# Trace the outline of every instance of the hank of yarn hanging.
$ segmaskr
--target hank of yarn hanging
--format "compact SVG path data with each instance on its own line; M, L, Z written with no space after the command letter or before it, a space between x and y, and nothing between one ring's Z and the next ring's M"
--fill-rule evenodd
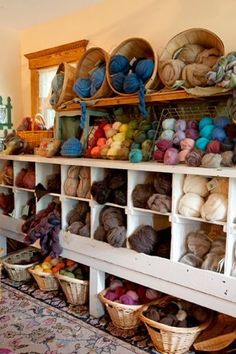
M140 149L132 149L129 154L129 159L132 163L136 163L141 162L143 157L142 150Z
M173 145L171 140L163 139L161 139L157 141L156 146L160 151L164 152L168 149L172 147L172 145Z
M178 59L184 62L184 64L190 64L195 62L197 57L204 49L205 48L198 44L186 44L175 52L173 57L176 59Z
M90 97L91 85L91 80L88 78L79 78L75 83L73 87L74 92L80 97L85 98L86 98Z
M200 137L200 138L196 140L195 145L196 148L201 150L204 151L206 150L207 146L208 145L210 141L206 138L204 137Z
M178 119L175 124L175 130L176 132L180 130L181 131L185 131L186 129L186 121L182 119Z
M194 149L187 154L185 158L185 162L188 166L193 167L199 167L201 165L202 157L203 154L201 150Z
M152 75L154 68L154 60L152 59L142 59L138 61L135 67L135 72L138 77L144 82L146 82Z
M222 158L221 165L225 166L226 167L231 167L233 165L233 161L232 159L234 154L233 151L226 151L221 154Z
M195 143L193 139L187 138L183 139L180 143L180 145L181 149L185 150L189 150L193 149L194 145L194 143Z
M223 141L224 141L225 138L226 140L226 136L227 137L224 129L217 127L216 126L212 132L212 137L214 140Z
M159 75L162 82L165 86L171 88L176 82L176 81L180 79L182 70L184 68L185 64L180 60L176 59L177 60L171 59L170 60L164 61L160 63L159 71Z
M124 82L126 75L122 72L118 72L118 73L111 75L111 83L115 90L120 91L118 92L123 92L123 88Z
M197 140L199 137L199 133L197 129L196 129L188 128L190 129L186 129L185 136L186 134L186 138L191 138L189 139Z
M189 64L184 67L182 71L182 78L185 82L185 86L188 87L193 87L200 86L204 87L207 86L207 74L210 70L210 67L204 64L200 64L192 63L194 64Z
M203 137L209 140L213 139L212 138L212 133L215 128L215 126L213 125L207 125L205 126L201 129L199 135L200 133L200 137Z
M179 163L179 159L178 150L174 148L170 148L165 152L164 159L164 164L169 165L175 165Z
M123 55L119 54L117 54L112 57L109 64L109 71L111 75L115 74L119 72L123 72L126 75L128 72L130 68L129 59Z
M123 89L125 93L134 93L138 91L140 87L140 80L136 74L134 73L130 73L125 77L123 85Z
M204 155L202 159L202 166L208 168L219 168L222 160L222 156L220 154L208 153Z
M173 144L178 145L180 145L180 142L185 139L185 132L180 130L178 130L178 131L174 133L173 140Z
M212 153L216 154L220 153L221 147L221 145L219 141L217 140L212 140L207 146L207 150L206 148L207 153Z

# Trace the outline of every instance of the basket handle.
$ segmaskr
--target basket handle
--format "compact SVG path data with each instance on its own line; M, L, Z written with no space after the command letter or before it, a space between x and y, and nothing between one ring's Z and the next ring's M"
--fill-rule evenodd
M46 123L44 118L42 114L40 113L36 113L32 120L32 131L36 130L34 128L36 118L39 120L42 125L46 126Z

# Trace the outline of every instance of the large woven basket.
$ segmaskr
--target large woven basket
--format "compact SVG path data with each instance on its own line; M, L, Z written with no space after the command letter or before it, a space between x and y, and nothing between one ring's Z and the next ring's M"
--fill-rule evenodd
M106 69L109 61L109 55L106 51L101 48L97 47L93 47L95 48L91 48L85 52L77 64L75 79L75 82L77 79L84 78L89 78L92 71L92 70L96 68L98 64L104 62ZM105 74L105 76L102 84L100 87L93 96L86 98L79 96L81 100L91 100L103 97L107 97L111 96L112 92L112 91L107 81L107 78Z
M135 57L136 59L145 57L150 58L154 60L154 67L153 74L145 84L146 89L156 89L160 81L157 75L158 61L157 53L153 49L150 43L146 40L142 38L129 38L118 45L112 52L110 56L109 63L112 56L120 54L126 56L130 61ZM131 95L129 94L117 91L112 85L111 80L111 76L109 72L109 64L108 62L106 76L109 84L111 88L116 94L124 96Z
M27 281L31 279L31 277L28 271L29 268L38 263L39 262L30 263L32 264L23 265L13 264L23 260L29 261L32 256L39 253L38 252L35 248L30 248L30 247L12 253L10 254L6 257L2 259L2 263L4 267L9 275L10 278L14 281Z
M160 353L167 354L183 354L187 352L198 336L202 331L208 327L212 320L212 318L210 315L207 321L198 326L189 328L183 328L170 326L151 320L144 315L144 312L148 309L149 305L145 305L141 311L140 318L144 323L155 347ZM160 306L165 306L170 301L172 297L168 296L153 302L152 301L152 305L157 304Z
M88 301L89 289L89 281L72 278L56 273L56 277L59 281L61 287L69 303L75 305L83 305Z
M59 286L59 284L55 276L49 273L41 272L36 272L33 268L29 268L28 270L31 275L33 276L37 283L40 290L45 291L53 291L58 290Z
M109 300L104 297L108 289L105 289L105 290L98 294L101 301L105 306L109 314L114 325L115 326L122 329L127 330L132 329L136 327L140 324L140 312L143 306L144 305L126 305L114 302Z

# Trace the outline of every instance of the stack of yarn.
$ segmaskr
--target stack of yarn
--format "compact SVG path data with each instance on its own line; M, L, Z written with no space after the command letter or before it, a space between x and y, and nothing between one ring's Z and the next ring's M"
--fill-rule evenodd
M171 212L171 203L172 181L172 175L167 173L157 173L152 175L148 176L146 183L141 184L137 184L132 192L132 199L134 207L148 209L163 213Z
M167 88L177 88L180 86L190 87L201 86L207 86L207 74L216 63L220 56L220 52L217 48L213 48L207 49L202 46L198 44L187 44L180 48L173 54L173 57L167 60L160 60L159 73L160 79Z
M88 203L83 201L79 201L77 205L68 213L67 218L68 227L67 230L71 233L86 237L90 237L90 210L89 205Z
M105 62L100 62L98 66L97 66L89 73L88 77L84 78L78 78L75 82L73 88L73 90L79 97L84 98L88 98L93 97L100 88L102 85L104 81L106 72L106 67Z
M180 198L178 206L178 213L187 217L200 217L208 221L226 221L227 215L228 193L228 178L218 178L216 177L210 180L206 177L202 176L186 175L183 186L184 195Z
M29 164L29 166L25 168L22 168L21 170L17 175L15 179L15 184L17 187L30 189L34 189L35 187L35 168L34 164Z
M108 202L124 206L128 205L127 204L127 172L120 170L107 170L105 178L101 181L96 181L92 183L91 190L91 194L96 202L100 204L104 204Z
M211 168L217 168L221 166L232 166L236 161L236 125L232 123L228 116L219 116L214 119L210 117L203 117L200 121L192 120L186 121L182 119L168 118L162 122L162 132L155 144L153 158L158 161L163 162L168 165L174 165L180 163L185 163L189 166L197 167L200 166Z
M159 292L153 289L150 289L138 284L133 283L129 281L115 278L111 280L110 284L104 296L108 300L112 301L126 305L136 305L148 303L154 300L156 300L162 297L162 293Z
M107 242L114 247L126 247L126 225L125 227L126 221L125 214L123 209L112 207L104 207L101 211L99 217L99 221L100 225L97 228L94 234L94 239L101 241Z
M67 176L67 177L64 183L64 191L65 195L72 196L89 199L90 197L90 168L85 166L81 167L77 166L72 166L68 169Z
M194 267L217 272L223 272L223 267L222 262L224 261L225 253L225 246L226 240L225 236L218 236L212 241L206 231L201 230L197 230L189 233L186 238L186 253L180 258L180 262Z
M225 88L229 88L231 89L236 87L236 52L231 52L225 56L222 56L216 65L208 72L207 77L208 82L207 80L208 85L214 85L219 86Z
M64 79L64 72L60 71L62 72L57 73L54 77L51 83L52 93L50 99L50 103L53 107L54 106L56 105L58 101L63 87Z

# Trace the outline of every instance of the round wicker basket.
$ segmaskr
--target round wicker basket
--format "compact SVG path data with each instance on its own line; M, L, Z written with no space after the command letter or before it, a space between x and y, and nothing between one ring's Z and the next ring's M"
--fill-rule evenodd
M49 273L41 272L36 272L33 268L29 268L28 270L31 275L32 273L32 275L36 281L40 290L45 291L53 291L58 290L59 286L59 284L55 276Z
M72 278L56 273L55 275L56 277L59 281L61 287L69 303L75 305L83 305L88 301L89 289L89 281Z
M109 300L104 297L108 289L106 289L100 293L98 295L101 301L105 306L109 314L114 325L114 326L127 330L132 329L136 327L140 324L140 312L143 306L144 305L126 305L114 302Z
M145 84L146 89L156 89L160 81L157 75L158 61L158 57L156 53L153 49L150 43L146 40L142 38L129 38L118 45L112 52L110 56L109 62L107 66L106 76L107 76L108 83L113 91L117 94L123 96L131 95L129 94L117 91L112 85L111 80L111 76L109 72L109 67L110 59L115 55L120 54L126 56L130 61L134 58L140 58L145 57L150 58L154 60L154 69L152 75L149 79Z
M148 309L149 305L145 305L142 309L140 316L140 318L144 323L146 327L154 345L158 352L165 354L183 354L187 352L198 336L202 331L208 327L211 322L212 318L213 317L209 316L208 320L200 325L195 327L187 328L175 327L166 325L149 319L143 313ZM161 299L152 302L152 305L157 304L160 306L165 306L170 301L172 297L168 296Z
M85 52L77 64L76 72L75 77L75 81L80 78L89 78L90 76L91 71L100 63L104 62L107 70L107 67L109 59L109 54L104 50L103 49L98 47L93 47L95 48L91 48ZM91 100L103 97L107 97L111 96L112 92L112 91L108 84L106 74L105 76L102 84L100 87L92 97L86 98L79 96L81 100Z
M32 256L38 254L38 251L34 248L27 248L15 252L10 254L6 257L2 259L2 263L4 267L9 275L10 278L14 281L20 282L23 281L27 281L31 279L31 275L29 274L28 269L38 263L38 262L31 263L26 265L23 265L13 264L23 260L28 261L30 260Z

